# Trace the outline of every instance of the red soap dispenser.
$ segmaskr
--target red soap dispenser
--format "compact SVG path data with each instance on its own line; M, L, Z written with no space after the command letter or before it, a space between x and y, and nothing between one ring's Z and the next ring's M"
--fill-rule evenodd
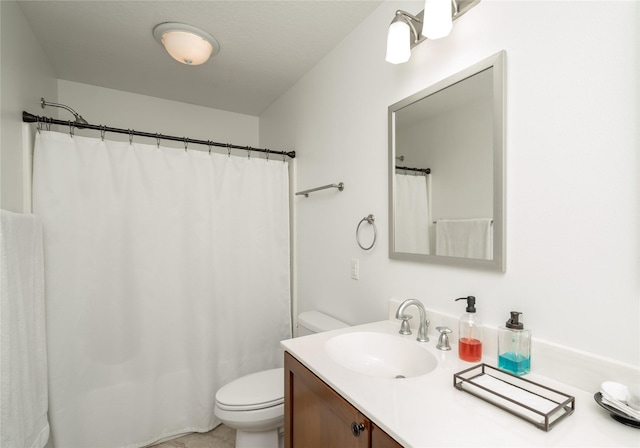
M472 362L476 362L481 361L482 355L482 324L479 317L476 313L475 303L476 299L473 295L468 297L455 299L456 301L463 300L467 301L466 313L462 315L459 321L459 329L458 350L459 358L465 361Z

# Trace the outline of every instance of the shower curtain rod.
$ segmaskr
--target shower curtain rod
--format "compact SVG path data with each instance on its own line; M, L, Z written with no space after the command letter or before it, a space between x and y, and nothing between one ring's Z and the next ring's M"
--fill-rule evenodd
M248 146L242 146L226 143L172 136L163 134L144 132L135 130L109 127L101 125L83 124L79 124L73 121L68 121L34 115L23 110L23 122L28 123L40 123L62 125L69 126L69 128L88 129L97 130L103 132L109 132L129 135L130 137L135 136L154 138L159 142L161 140L167 140L181 142L188 144L197 144L220 147L229 149L236 149L266 153L267 155L274 154L290 157L295 159L296 151L279 151L262 148L256 148Z
M411 171L422 172L426 174L430 174L431 173L431 169L429 168L416 168L410 167L396 166L396 170L397 169L408 171Z

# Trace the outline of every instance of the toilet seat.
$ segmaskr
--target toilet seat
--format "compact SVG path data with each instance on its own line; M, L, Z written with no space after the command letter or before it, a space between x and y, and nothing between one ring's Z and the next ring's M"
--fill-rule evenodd
M216 394L216 406L220 409L228 411L250 411L270 408L280 405L284 403L284 368L279 368L253 373L237 379L220 388Z

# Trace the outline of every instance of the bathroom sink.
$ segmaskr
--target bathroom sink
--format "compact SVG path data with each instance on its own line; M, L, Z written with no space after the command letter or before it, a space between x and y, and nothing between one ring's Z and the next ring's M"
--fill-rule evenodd
M325 350L333 361L346 368L364 375L385 378L408 378L424 375L434 370L437 364L436 358L415 340L409 340L396 336L381 333L369 332L354 332L336 336L328 340L325 345Z

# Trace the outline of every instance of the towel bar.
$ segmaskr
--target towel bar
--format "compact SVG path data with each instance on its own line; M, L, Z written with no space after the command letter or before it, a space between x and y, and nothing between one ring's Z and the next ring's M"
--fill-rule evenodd
M325 189L332 188L336 188L340 191L344 191L344 184L345 183L341 182L337 184L330 184L319 187L314 188L295 193L295 195L303 195L308 198L309 194L309 193Z

